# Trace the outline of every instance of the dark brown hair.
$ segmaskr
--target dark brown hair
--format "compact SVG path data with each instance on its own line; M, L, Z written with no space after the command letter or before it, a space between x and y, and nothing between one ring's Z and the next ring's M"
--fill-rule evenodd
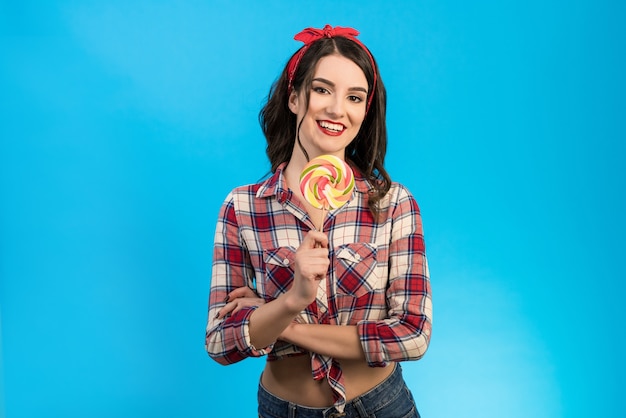
M377 214L377 204L390 188L391 180L384 167L387 143L386 114L386 91L374 60L374 68L367 52L358 44L344 37L325 38L311 44L301 59L293 79L293 90L304 92L307 106L309 102L311 84L316 65L321 58L334 54L338 54L349 59L361 68L367 80L369 93L374 95L358 134L346 149L346 159L362 173L372 184L369 197L369 206L373 213ZM266 104L259 113L259 120L267 142L266 152L271 164L271 171L274 172L279 165L290 160L299 129L296 116L288 107L289 96L287 67L275 82L270 90ZM376 74L376 84L374 89L374 74Z

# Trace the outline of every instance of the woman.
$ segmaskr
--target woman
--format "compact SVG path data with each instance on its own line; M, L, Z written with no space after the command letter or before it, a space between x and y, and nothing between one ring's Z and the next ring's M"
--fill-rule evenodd
M273 175L263 182L233 189L222 206L216 231L206 348L213 359L227 365L251 356L268 356L259 386L259 417L272 417L413 417L419 416L410 391L406 388L398 362L422 358L430 341L432 305L419 206L405 187L391 181L383 165L386 149L386 93L374 59L368 49L357 39L355 29L327 26L321 30L309 28L294 37L306 44L293 55L272 89L260 115ZM310 205L300 193L299 174L310 159L326 154L335 155L348 162L354 172L356 185L350 202L326 213Z

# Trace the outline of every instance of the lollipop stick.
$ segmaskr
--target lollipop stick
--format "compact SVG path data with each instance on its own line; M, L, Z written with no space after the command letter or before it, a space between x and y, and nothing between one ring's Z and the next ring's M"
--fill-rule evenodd
M322 208L322 217L318 231L323 232L323 227L324 221L326 214L326 206L325 204ZM321 243L316 241L315 248L317 248L321 247Z
M322 208L322 217L320 223L320 227L317 229L321 232L323 232L323 227L325 219L327 208L325 204Z

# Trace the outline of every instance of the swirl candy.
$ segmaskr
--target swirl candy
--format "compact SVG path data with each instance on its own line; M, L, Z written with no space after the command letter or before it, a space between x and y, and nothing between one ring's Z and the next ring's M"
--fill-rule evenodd
M316 208L325 210L338 208L344 205L351 198L355 183L352 169L344 161L337 157L332 155L323 155L311 160L305 167L300 176L300 189L305 199Z

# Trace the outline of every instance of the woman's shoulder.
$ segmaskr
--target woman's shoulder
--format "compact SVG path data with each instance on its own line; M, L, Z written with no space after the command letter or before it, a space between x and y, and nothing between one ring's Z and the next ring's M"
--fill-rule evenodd
M228 201L241 201L243 200L248 201L252 200L265 190L271 187L271 178L266 178L256 183L252 183L238 186L232 189L228 194L225 200Z
M382 199L378 202L378 206L381 211L392 211L389 213L396 213L397 210L403 211L410 211L419 214L420 210L416 200L413 194L408 187L401 183L393 181L391 184L389 189Z
M251 200L256 196L258 191L261 186L262 185L258 183L251 184L241 185L234 188L228 193L225 199L226 202L232 201Z
M415 199L413 194L408 187L403 184L399 182L392 181L389 189L385 196L388 197L393 201L401 200L407 198L411 199Z
M253 184L249 184L241 185L236 187L231 190L230 194L236 195L249 194L256 194L256 193L263 184L264 183L251 183Z

